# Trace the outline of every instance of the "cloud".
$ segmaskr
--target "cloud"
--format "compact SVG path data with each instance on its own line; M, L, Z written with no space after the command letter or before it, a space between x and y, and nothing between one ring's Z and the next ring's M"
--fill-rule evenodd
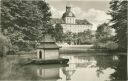
M111 16L106 14L106 12L101 10L91 9L90 8L86 14L85 12L85 17L91 22L94 24L93 28L96 29L98 25L104 23L104 22L108 22L109 19L111 19Z
M82 10L80 7L73 6L72 8L72 12L75 14L76 18L81 19L86 19L93 24L93 26L92 30L96 30L98 25L104 23L104 22L108 22L109 19L111 19L111 16L106 14L106 12L104 11L93 8L91 8L87 11ZM54 18L57 17L57 18L61 18L63 13L66 11L59 10L53 7L51 7L51 11L52 13Z
M59 10L55 8L52 6L50 6L50 8L52 15L53 18L61 18L64 12L63 10Z
M92 23L93 25L93 30L95 30L99 24L101 24L105 22L108 22L109 19L111 19L111 16L106 14L106 12L101 10L98 10L94 8L92 8L87 11L86 12L81 9L82 8L77 7L73 7L72 11L74 12L77 18L82 19L86 19Z

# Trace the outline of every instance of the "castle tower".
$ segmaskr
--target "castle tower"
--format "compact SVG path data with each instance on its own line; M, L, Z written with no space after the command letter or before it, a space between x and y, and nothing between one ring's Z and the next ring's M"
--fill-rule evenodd
M72 9L70 2L66 4L66 12L63 14L62 18L65 22L67 24L75 24L76 22L75 23L76 19L75 16L71 9Z

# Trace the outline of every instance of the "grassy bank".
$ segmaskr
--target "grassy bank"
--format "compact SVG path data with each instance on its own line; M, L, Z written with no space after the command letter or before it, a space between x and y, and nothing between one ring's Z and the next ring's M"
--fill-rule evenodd
M128 53L116 51L105 49L97 49L91 48L94 46L90 45L81 45L77 46L73 45L71 46L63 46L60 50L60 54L88 54L101 55L109 55L107 54L112 55L114 54L119 55L125 55Z
M117 50L118 51L114 50L115 51L106 49L99 49L101 48L97 49L93 48L93 45L70 45L68 46L62 46L62 48L60 48L59 53L62 54L66 54L81 55L127 55L127 53L125 52L120 52ZM30 52L27 52L23 51L25 52L21 51L23 52L19 52L13 55L16 55L14 56L20 57L25 59L30 58L36 58L36 50L34 50Z

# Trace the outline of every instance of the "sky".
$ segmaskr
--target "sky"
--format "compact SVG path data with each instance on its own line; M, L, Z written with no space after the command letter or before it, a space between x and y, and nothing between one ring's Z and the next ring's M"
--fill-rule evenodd
M107 0L69 0L71 1L67 0L46 0L46 1L49 5L52 13L52 17L55 18L61 18L64 12L65 12L66 6L67 4L71 4L72 8L72 11L75 15L77 19L87 19L91 24L92 22L93 26L92 30L96 30L98 25L104 23L104 22L108 22L111 18L111 16L106 14L108 11L110 6L109 3L111 1Z

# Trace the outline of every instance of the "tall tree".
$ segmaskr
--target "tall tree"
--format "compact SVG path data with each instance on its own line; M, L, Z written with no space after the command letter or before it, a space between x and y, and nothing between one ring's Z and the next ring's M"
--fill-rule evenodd
M56 24L55 27L54 31L55 29L54 33L55 32L54 36L57 42L62 42L64 37L63 28L61 25L62 24Z
M1 17L1 25L2 33L10 38L12 44L14 45L18 45L18 46L23 48L23 44L21 45L18 44L23 43L28 46L30 40L31 41L38 41L42 38L43 34L41 33L49 33L49 32L52 27L50 23L51 11L50 13L49 5L45 2L41 0L34 0L30 1L20 0L2 0Z
M126 0L112 0L110 3L110 9L109 13L112 17L111 21L109 22L113 23L112 28L114 28L115 29L117 34L116 35L116 41L119 45L119 48L122 49L127 49L127 7L128 1Z
M99 25L96 31L95 38L96 36L96 40L94 44L96 45L93 45L97 48L104 48L110 50L116 50L118 48L118 44L114 42L114 37L115 37L113 33L114 33L112 28L107 24L109 23L104 23L100 25Z
M97 41L105 43L109 40L112 35L110 34L112 33L111 29L108 25L108 23L104 23L102 24L97 27L96 34L95 33Z

